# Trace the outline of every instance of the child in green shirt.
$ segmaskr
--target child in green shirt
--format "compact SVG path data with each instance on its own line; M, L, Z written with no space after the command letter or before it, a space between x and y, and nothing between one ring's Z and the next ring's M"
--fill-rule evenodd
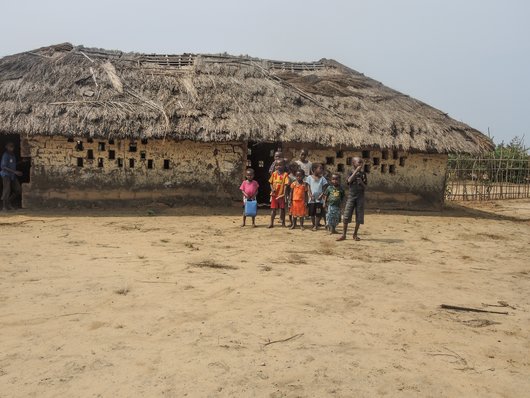
M336 234L336 226L340 223L341 213L341 207L345 194L344 190L340 185L340 174L333 173L331 179L331 184L328 186L323 195L327 209L326 217L327 225L329 229L331 234Z

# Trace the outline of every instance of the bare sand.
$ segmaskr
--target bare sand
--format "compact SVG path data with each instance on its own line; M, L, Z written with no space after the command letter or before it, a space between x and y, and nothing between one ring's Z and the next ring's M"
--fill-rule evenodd
M239 227L241 217L235 212L198 209L142 209L126 212L110 210L43 212L24 212L0 218L0 397L343 397L529 397L530 384L530 223L505 211L499 217L483 206L478 210L451 210L440 213L368 214L360 242L336 242L324 232L265 228L267 215L262 211L256 229ZM505 312L509 315L440 310L441 303ZM526 201L520 207L530 209Z

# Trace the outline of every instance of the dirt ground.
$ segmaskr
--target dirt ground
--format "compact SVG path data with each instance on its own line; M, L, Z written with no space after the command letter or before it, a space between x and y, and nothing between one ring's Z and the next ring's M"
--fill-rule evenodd
M262 211L256 229L239 227L240 219L235 211L153 208L122 212L112 210L25 212L0 218L0 397L327 397L529 397L530 382L530 201L513 201L508 205L481 204L475 210L453 208L440 213L369 213L359 241L337 242L323 231L317 232L266 228L266 214ZM447 311L439 308L442 303L505 312L509 314Z

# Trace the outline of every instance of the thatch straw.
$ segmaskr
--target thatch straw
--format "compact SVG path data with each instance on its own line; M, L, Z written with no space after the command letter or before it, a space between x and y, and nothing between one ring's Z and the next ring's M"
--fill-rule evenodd
M473 153L491 149L492 142L478 131L417 100L410 98L334 61L326 60L304 64L284 63L244 57L200 55L167 56L126 53L75 47L67 43L0 58L0 132L9 133L55 135L85 135L116 138L165 137L203 141L275 141L313 143L328 146L396 148L412 151Z

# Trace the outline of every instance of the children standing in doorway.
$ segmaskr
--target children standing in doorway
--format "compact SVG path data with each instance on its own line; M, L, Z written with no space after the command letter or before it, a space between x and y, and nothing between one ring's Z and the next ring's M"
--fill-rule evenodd
M250 168L246 170L245 180L241 183L240 189L243 195L243 204L246 204L247 200L251 200L255 201L258 192L259 186L258 182L254 178L254 169ZM247 216L244 208L242 227L246 226L246 218ZM255 220L255 216L252 216L252 226L256 228Z
M292 183L290 187L291 191L290 200L290 213L292 217L293 221L291 229L295 229L297 224L298 219L300 223L300 229L303 230L304 228L304 218L307 212L307 204L309 197L309 186L304 180L305 175L304 171L301 169L296 172L296 180Z
M275 171L271 175L269 181L271 189L271 219L268 228L273 228L278 208L280 211L280 218L282 226L285 226L285 206L286 202L285 198L286 192L289 182L288 174L285 170L285 163L283 159L275 161Z
M313 174L306 177L306 182L308 183L310 191L310 198L308 206L309 214L311 218L312 223L313 227L313 231L315 231L319 228L322 215L323 203L322 198L324 190L328 183L326 179L322 176L323 169L322 165L317 163L318 164L313 164Z
M310 175L312 170L312 162L308 160L308 150L306 149L302 149L300 153L300 157L299 158L296 162L300 168L304 171L306 177Z
M343 225L343 235L336 240L338 241L342 241L346 239L348 224L351 223L353 212L355 212L355 220L356 222L353 237L354 241L359 241L358 232L360 225L364 223L364 195L367 184L367 178L366 174L363 170L363 162L358 156L353 159L353 168L354 168L347 181L349 188L349 195L345 207Z
M341 213L341 207L345 194L343 189L340 184L340 175L335 173L331 177L331 184L327 188L323 195L324 199L324 206L327 207L326 217L327 219L327 225L331 234L336 234L336 228L340 221Z
M5 151L1 157L0 166L0 176L3 184L2 195L2 211L12 210L12 200L21 194L21 187L17 177L22 176L22 172L16 170L17 166L17 159L15 153L15 146L13 142L8 142L5 147Z

